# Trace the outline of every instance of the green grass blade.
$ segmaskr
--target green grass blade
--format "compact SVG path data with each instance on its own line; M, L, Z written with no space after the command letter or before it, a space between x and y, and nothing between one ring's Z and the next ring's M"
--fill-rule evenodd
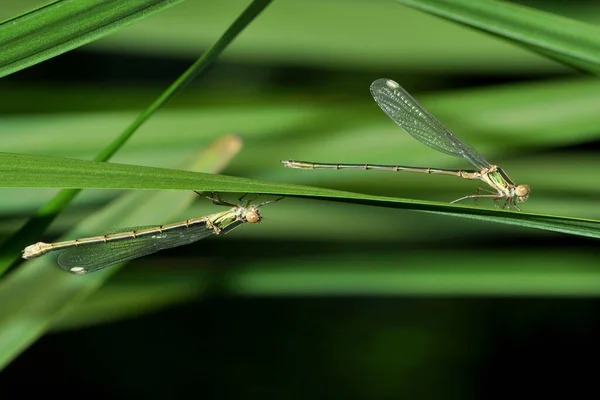
M415 252L399 258L397 253L385 254L346 254L333 257L301 257L261 261L230 272L222 282L227 293L242 296L327 296L335 295L350 296L362 295L375 296L471 296L479 298L483 296L529 297L534 296L596 297L600 295L600 273L593 255L579 257L574 265L572 254L563 250L549 252L542 267L536 254L528 254L521 251L493 251L488 250L480 252L430 251ZM446 266L442 260L451 260Z
M35 10L4 22L0 26L0 77L8 75L61 54L107 35L115 31L145 18L183 1L177 0L63 0Z
M0 26L0 78L86 44L179 3L184 0L63 0L37 9L4 22Z
M38 338L45 333L55 318L59 317L98 288L113 274L120 269L118 265L88 276L75 277L61 270L56 266L55 257L48 255L33 260L29 260L0 282L0 368L4 368L14 358ZM66 236L73 237L111 229L116 226L145 224L152 219L167 221L189 206L198 197L195 193L161 192L151 195L138 192L127 193L84 221L73 231ZM239 137L232 135L216 141L201 152L190 166L193 170L201 168L205 171L215 173L220 171L237 153L242 146Z
M193 190L238 193L257 193L318 198L366 205L423 211L445 215L506 224L595 238L600 238L600 221L590 219L576 218L503 210L489 209L459 205L377 196L244 178L169 169L111 163L101 163L83 160L2 153L0 157L0 164L9 165L10 169L5 171L0 178L0 187L55 187L123 189Z
M187 70L154 102L128 127L121 137L95 158L98 161L107 161L141 125L162 106L179 90L183 88L194 79L218 57L239 34L251 22L269 5L272 0L254 0L234 22L212 47L205 53Z
M440 17L473 27L524 46L539 53L581 70L596 74L600 71L600 29L593 25L514 3L495 0L395 0L404 5L436 15Z

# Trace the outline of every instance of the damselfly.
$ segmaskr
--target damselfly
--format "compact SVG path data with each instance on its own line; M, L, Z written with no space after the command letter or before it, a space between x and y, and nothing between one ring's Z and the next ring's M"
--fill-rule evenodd
M215 204L233 207L228 210L176 223L158 226L148 226L122 229L109 234L53 243L39 242L24 248L22 258L27 259L32 259L54 251L63 251L59 256L57 262L61 268L74 274L85 274L96 271L118 263L148 255L161 250L172 248L192 243L213 235L224 235L245 223L259 223L262 219L258 208L280 200L284 197L254 205L249 205L256 197L242 202L244 195L239 200L239 205L223 201L218 197L204 196Z
M530 193L530 187L526 185L516 185L500 167L491 164L473 148L454 135L436 118L421 105L404 89L397 83L389 79L378 79L371 84L370 91L379 107L397 124L420 142L446 154L458 157L463 157L475 166L478 170L457 170L402 166L396 165L354 164L320 163L290 160L282 161L285 167L301 169L353 169L416 172L434 174L454 175L462 178L471 180L478 179L490 185L494 190L480 189L473 195L468 195L453 201L453 203L468 199L491 198L495 201L504 200L503 208L513 207L520 210L516 203L526 201ZM478 194L480 190L490 194Z

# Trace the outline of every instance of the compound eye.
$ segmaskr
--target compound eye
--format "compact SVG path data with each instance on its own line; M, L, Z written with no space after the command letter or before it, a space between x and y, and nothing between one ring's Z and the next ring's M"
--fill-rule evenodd
M251 211L246 214L246 221L250 223L255 223L260 222L261 218L257 211Z
M526 197L529 195L530 191L530 187L527 185L518 185L515 190L515 194L519 197Z

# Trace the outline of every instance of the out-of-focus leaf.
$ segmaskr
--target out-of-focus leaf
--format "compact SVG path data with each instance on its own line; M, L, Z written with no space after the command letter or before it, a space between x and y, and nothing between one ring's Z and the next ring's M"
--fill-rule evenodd
M504 38L579 69L595 74L600 73L600 29L593 25L506 1L492 0L396 0L397 2L459 23L468 25Z
M90 42L181 2L185 0L61 0L6 21L0 24L0 78Z

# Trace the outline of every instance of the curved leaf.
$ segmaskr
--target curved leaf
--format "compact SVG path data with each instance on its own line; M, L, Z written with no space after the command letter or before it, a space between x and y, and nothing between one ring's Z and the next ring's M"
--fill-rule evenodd
M37 9L0 24L0 78L78 47L109 34L116 30L148 17L160 11L183 1L178 0L62 0Z
M563 63L588 72L596 74L600 73L600 29L590 24L586 23L510 2L494 0L395 0L400 3L444 18L482 30L524 46L541 54L557 60Z
M252 179L169 169L61 158L1 153L0 164L8 166L0 178L0 186L11 187L58 187L81 188L131 189L189 190L242 193L256 193L317 198L383 207L398 208L435 213L445 215L533 228L595 238L600 238L600 221L588 219L472 207L468 206L370 195L282 183L270 182Z

